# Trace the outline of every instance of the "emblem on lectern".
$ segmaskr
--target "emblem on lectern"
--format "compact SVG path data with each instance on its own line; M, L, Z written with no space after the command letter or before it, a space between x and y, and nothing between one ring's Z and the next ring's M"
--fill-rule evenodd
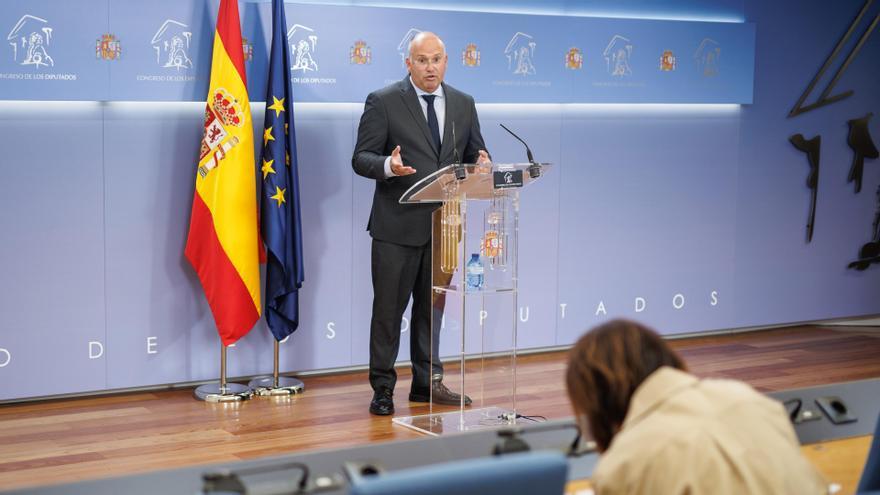
M498 257L502 250L502 242L497 230L488 230L484 233L483 240L482 251L484 256L491 258Z

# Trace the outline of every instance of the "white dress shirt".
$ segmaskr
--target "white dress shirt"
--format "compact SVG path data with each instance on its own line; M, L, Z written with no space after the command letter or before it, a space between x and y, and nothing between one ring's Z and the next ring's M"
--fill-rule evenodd
M423 90L415 85L410 76L409 80L416 92L424 116L427 123L427 101L421 95L435 95L434 104L434 109L437 117L440 134L441 144L445 128L445 109L446 111L445 97L442 84L438 86L434 92L430 93ZM392 157L388 156L384 163L384 169L386 178L395 176L391 169L390 162Z

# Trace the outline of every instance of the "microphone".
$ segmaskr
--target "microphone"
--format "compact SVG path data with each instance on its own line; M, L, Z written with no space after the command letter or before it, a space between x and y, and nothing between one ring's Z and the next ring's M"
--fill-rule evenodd
M225 494L232 493L236 494L261 493L270 495L275 494L315 494L327 492L337 492L346 486L345 481L338 474L322 475L310 478L309 466L301 462L288 462L250 468L239 469L235 471L224 470L215 472L207 472L202 475L202 489L200 493L207 494ZM246 482L244 478L249 476L266 475L277 477L282 474L287 480L292 470L301 472L295 492L288 487L280 488L277 480L273 481L264 476L261 481Z
M510 453L522 452L532 450L532 446L522 437L530 433L538 433L553 432L570 429L577 430L572 442L566 442L564 445L552 448L557 448L568 457L575 458L595 452L597 450L595 441L584 441L581 433L577 425L571 421L559 422L554 421L549 423L541 423L524 428L518 424L512 427L497 430L497 442L493 448L492 455L498 456ZM548 448L539 444L538 448ZM540 437L536 439L540 442Z
M455 127L455 123L456 122L452 121L452 128L453 150L453 157L454 161L453 170L456 180L460 181L466 179L467 174L465 166L461 162L461 158L457 148Z
M518 136L512 131L503 124L499 124L500 126L525 146L528 160L530 164L528 170L530 178L534 179L540 177L541 173L541 166L534 161L532 153L530 149L523 139Z

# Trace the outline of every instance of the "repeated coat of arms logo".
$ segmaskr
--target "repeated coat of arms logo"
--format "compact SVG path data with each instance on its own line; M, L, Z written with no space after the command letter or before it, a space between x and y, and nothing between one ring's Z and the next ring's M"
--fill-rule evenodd
M462 53L461 58L463 66L468 67L476 67L480 66L480 52L477 47L477 45L473 43L468 43Z
M96 42L96 58L109 61L117 60L121 57L122 51L121 42L112 34L103 34Z
M660 61L660 70L668 72L674 71L676 68L676 58L671 50L664 50L661 56Z
M243 37L242 40L242 45L244 60L248 62L253 60L254 51L253 44L251 44L247 38Z
M567 52L565 58L565 64L566 68L573 70L577 70L582 69L583 65L583 55L581 50L576 47L571 47Z
M358 40L351 47L349 57L350 64L357 65L369 65L372 61L372 53L371 49L364 40Z

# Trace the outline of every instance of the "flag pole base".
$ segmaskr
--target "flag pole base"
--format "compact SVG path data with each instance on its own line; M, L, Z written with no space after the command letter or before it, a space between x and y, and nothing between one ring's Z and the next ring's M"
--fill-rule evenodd
M278 381L276 386L273 376L267 376L265 377L257 377L250 381L248 385L253 390L256 395L265 396L286 396L299 394L304 391L304 383L299 379L288 377L278 377Z
M218 381L197 387L194 391L194 395L197 399L208 402L220 402L224 403L229 402L239 402L247 400L251 398L253 394L253 390L246 386L236 383L227 383L223 388Z

